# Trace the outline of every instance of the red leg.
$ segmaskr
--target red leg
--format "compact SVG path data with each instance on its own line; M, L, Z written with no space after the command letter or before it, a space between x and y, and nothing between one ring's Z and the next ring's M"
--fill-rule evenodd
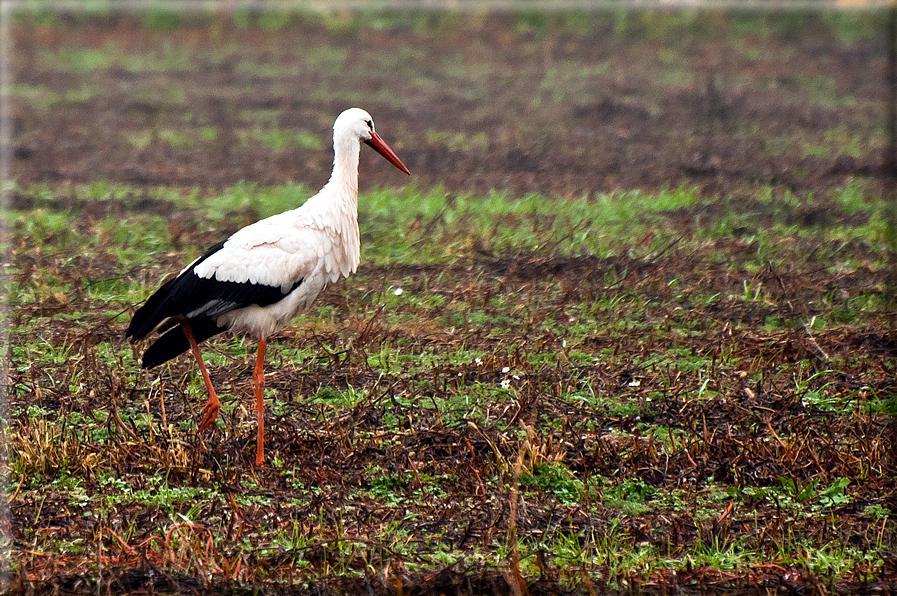
M264 358L266 347L266 338L262 337L259 341L257 360L253 376L256 394L257 408L257 443L256 466L260 466L264 465L264 389L265 384L264 371Z
M209 394L209 399L203 410L203 417L197 427L199 431L205 430L211 426L216 419L220 408L220 403L201 356L201 352L194 338L189 321L185 319L181 321L181 327L190 344L192 353L199 367Z

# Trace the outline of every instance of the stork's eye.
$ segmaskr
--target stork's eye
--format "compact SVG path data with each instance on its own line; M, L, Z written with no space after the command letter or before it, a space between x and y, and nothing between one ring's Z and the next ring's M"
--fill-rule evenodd
M370 130L373 132L374 129L373 124L371 120L366 120L365 122Z

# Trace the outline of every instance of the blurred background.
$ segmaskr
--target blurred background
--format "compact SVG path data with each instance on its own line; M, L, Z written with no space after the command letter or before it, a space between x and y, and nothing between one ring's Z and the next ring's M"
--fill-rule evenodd
M11 28L12 173L18 183L107 180L132 184L193 186L214 189L244 180L267 185L295 181L317 188L329 177L331 124L340 110L357 105L370 111L381 133L414 172L413 184L425 189L438 185L453 193L481 193L496 189L515 195L538 193L548 198L580 198L590 193L695 186L705 195L755 200L757 192L817 195L852 184L883 191L888 133L888 18L884 8L785 7L771 3L769 9L632 8L628 6L518 10L407 8L343 9L320 5L307 9L271 3L176 11L163 5L143 11L30 9L18 12ZM403 184L389 169L371 166L372 154L363 156L362 187ZM798 215L811 223L855 223L861 216L815 206Z

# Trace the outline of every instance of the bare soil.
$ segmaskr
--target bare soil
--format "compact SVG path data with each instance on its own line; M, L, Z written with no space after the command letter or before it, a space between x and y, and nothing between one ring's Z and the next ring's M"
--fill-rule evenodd
M355 102L373 114L383 136L397 148L421 188L441 185L451 192L484 193L496 188L516 195L538 193L551 197L696 184L708 194L751 196L758 184L799 192L825 192L858 178L883 179L889 97L884 23L850 45L841 42L818 15L797 16L790 27L775 13L755 25L771 29L738 37L747 47L739 52L729 46L737 28L724 14L708 11L675 26L662 26L664 14L640 24L636 12L623 32L614 14L588 13L583 32L571 32L558 15L526 29L515 15L493 15L441 26L438 14L417 15L434 28L421 33L410 27L334 32L312 20L279 30L236 27L225 18L215 25L202 18L167 33L153 32L137 19L92 19L85 25L16 27L12 80L63 95L88 86L97 94L43 109L39 102L13 101L14 172L18 182L118 180L139 184L218 188L244 180L270 185L296 181L318 189L330 175L329 128L335 115ZM61 73L40 58L74 48L142 53L164 59L166 44L185 53L184 66L160 71L134 72L118 67ZM236 142L248 111L273 109L278 127L307 129L324 141L323 151L303 149L278 150ZM156 141L141 149L129 144L125 133L142 130L193 130L202 126L218 127L217 140L180 147ZM362 165L367 187L396 184L391 171ZM336 48L343 57L338 68L307 55ZM281 76L261 76L252 65L283 67ZM466 134L449 144L433 132ZM826 147L828 156L806 151L806 145Z

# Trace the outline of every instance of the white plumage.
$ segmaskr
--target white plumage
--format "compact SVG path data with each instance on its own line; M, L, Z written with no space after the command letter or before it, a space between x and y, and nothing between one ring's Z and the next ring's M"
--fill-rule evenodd
M210 395L198 428L203 431L215 421L220 405L196 344L224 330L250 334L260 342L254 377L257 401L258 433L256 464L263 464L263 363L266 338L307 308L326 285L354 272L359 264L360 246L357 216L358 168L361 141L368 144L406 175L410 171L376 133L370 115L362 109L352 108L341 113L334 123L334 166L330 179L320 192L300 207L259 221L238 231L183 269L178 275L161 286L134 315L125 335L133 341L142 339L154 331L167 331L148 348L141 359L143 368L153 367L191 349L201 371Z

